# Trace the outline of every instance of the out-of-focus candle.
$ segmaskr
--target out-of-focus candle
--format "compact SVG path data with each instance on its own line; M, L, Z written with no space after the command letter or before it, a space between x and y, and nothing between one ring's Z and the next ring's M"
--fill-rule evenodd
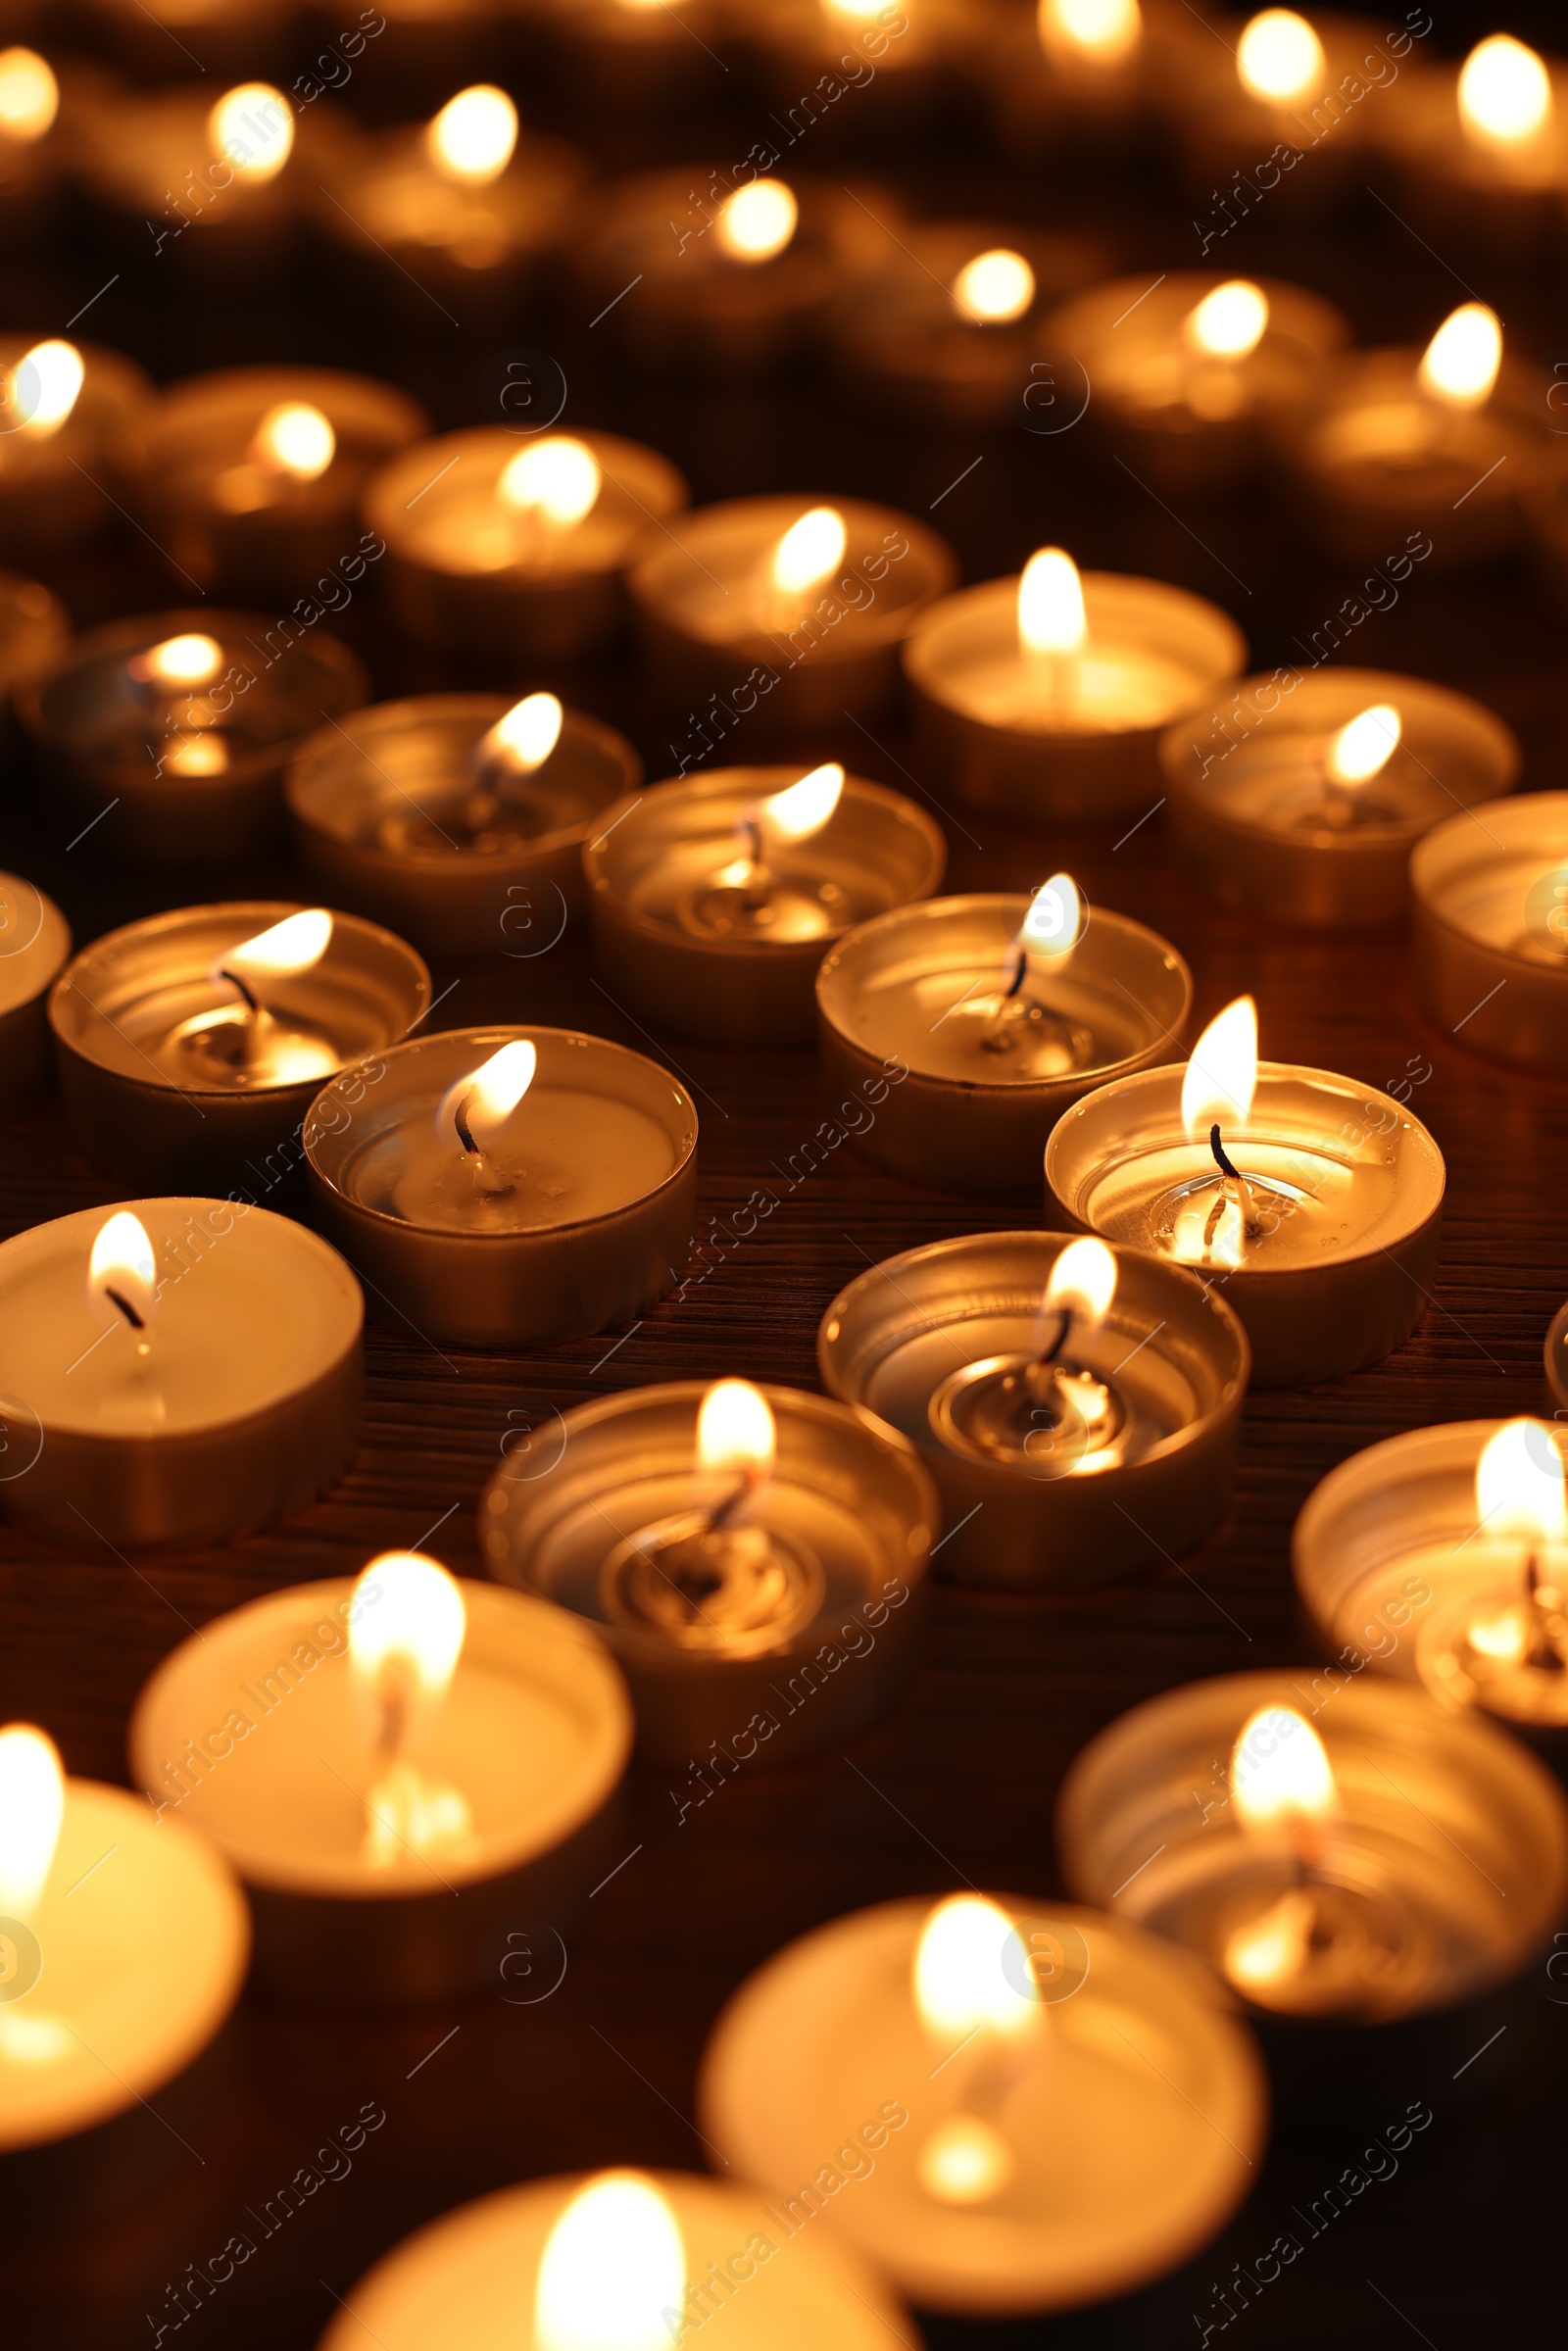
M46 1084L50 1062L46 1006L48 994L71 953L71 931L57 906L31 882L0 872L0 1112L8 1112Z
M107 450L131 425L153 390L142 370L118 353L57 337L36 338L0 336L0 549L47 561L109 530L118 521L107 482Z
M1410 872L1412 966L1420 995L1435 1019L1466 1048L1520 1067L1560 1075L1568 1063L1568 793L1533 793L1489 808L1482 818L1459 813L1430 831L1411 854Z
M1556 241L1568 163L1568 95L1561 68L1506 32L1485 37L1458 66L1435 64L1415 80L1387 123L1390 146L1403 177L1402 195L1421 223L1459 241L1462 251L1482 250L1502 259L1525 260Z

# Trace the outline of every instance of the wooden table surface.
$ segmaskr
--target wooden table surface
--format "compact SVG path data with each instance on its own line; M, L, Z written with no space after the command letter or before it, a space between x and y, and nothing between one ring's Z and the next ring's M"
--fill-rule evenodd
M1240 1478L1226 1525L1201 1553L1137 1587L1031 1597L940 1588L923 1662L899 1712L846 1750L791 1771L749 1769L681 1819L667 1773L634 1779L625 1864L593 1901L556 1994L532 2007L493 1997L390 2021L245 2003L236 2090L196 2153L120 2225L60 2249L13 2243L7 2292L18 2346L144 2343L172 2316L165 2287L210 2257L368 2101L387 2118L357 2154L178 2330L181 2344L306 2351L368 2265L414 2227L493 2185L607 2162L700 2166L692 2082L703 2041L727 1992L785 1940L858 1904L970 1883L1041 1897L1059 1891L1051 1832L1057 1784L1084 1740L1130 1705L1196 1677L1312 1660L1292 1613L1288 1534L1315 1481L1359 1446L1422 1424L1544 1409L1542 1338L1568 1286L1568 1087L1493 1067L1428 1022L1413 998L1401 935L1323 938L1222 915L1173 876L1158 812L1130 836L1031 838L949 808L950 888L1020 888L1066 862L1095 901L1154 925L1197 974L1196 1026L1243 989L1256 993L1265 1053L1381 1085L1425 1070L1410 1102L1446 1152L1448 1180L1439 1283L1414 1337L1388 1361L1348 1381L1248 1399ZM625 1332L518 1354L467 1354L373 1326L363 1442L340 1485L286 1525L222 1548L128 1560L102 1546L56 1550L0 1527L0 1714L45 1724L75 1773L122 1781L126 1716L145 1676L192 1627L281 1585L354 1573L378 1547L424 1545L460 1574L479 1574L474 1505L520 1417L655 1381L734 1374L812 1388L816 1322L835 1291L871 1261L946 1235L1041 1222L1038 1197L977 1202L921 1192L837 1150L747 1240L704 1242L811 1136L821 1115L813 1058L650 1041L597 991L584 951L567 943L535 961L441 970L438 1026L511 1017L564 1019L668 1057L700 1102L702 1219L689 1270L713 1269ZM573 388L565 422L611 424L667 449L704 498L760 488L884 495L951 534L972 578L1014 567L1036 543L1059 537L1085 561L1170 576L1224 604L1250 633L1258 666L1288 660L1355 583L1321 564L1274 493L1177 513L1117 472L1088 433L965 435L912 430L817 379L725 396L635 382L607 365L580 312L565 302L517 323L516 340L561 354ZM1559 2311L1568 2013L1543 1964L1517 1991L1504 2036L1465 2074L1414 2056L1384 2120L1422 2099L1434 2126L1247 2310L1233 2295L1225 2339L1450 2346L1525 2332L1537 2312ZM1562 623L1526 569L1450 582L1432 571L1357 631L1348 658L1459 684L1502 711L1526 742L1528 788L1561 782ZM472 419L492 338L404 346L301 298L252 318L233 300L202 343L181 297L143 260L102 305L101 338L122 339L166 375L194 357L324 358L445 387L450 420ZM1311 2129L1288 2121L1238 2222L1177 2278L1114 2308L1011 2329L1020 2342L1074 2346L1199 2342L1227 2316L1215 2297L1367 2143L1352 2055L1340 2115ZM1460 296L1449 266L1370 203L1339 229L1255 223L1234 266L1294 275L1347 302L1364 340L1422 334ZM1188 207L1152 177L1041 185L946 152L918 171L903 149L877 159L925 207L1106 222L1128 268L1193 266ZM187 884L90 864L90 844L63 855L38 808L14 790L4 809L3 859L60 896L79 940L159 905L303 888L286 868ZM84 1166L46 1102L4 1131L0 1233L119 1197L114 1179ZM147 550L133 544L59 575L81 619L166 601ZM940 801L919 752L892 722L828 747L861 771ZM1461 261L1534 357L1552 361L1548 289ZM627 662L613 660L578 690L635 733L657 777L670 762ZM79 242L38 268L36 318L52 329L107 269ZM351 616L386 694L426 678L364 605ZM931 2321L932 2344L979 2343L1000 2330Z

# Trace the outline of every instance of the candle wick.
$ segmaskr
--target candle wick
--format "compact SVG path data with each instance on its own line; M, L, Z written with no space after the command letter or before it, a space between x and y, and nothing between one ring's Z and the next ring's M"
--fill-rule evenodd
M395 1684L383 1687L378 1692L379 1720L377 1743L383 1754L390 1760L399 1754L407 1733L409 1709L406 1690Z
M476 1157L480 1156L479 1148L474 1140L468 1118L468 1111L472 1097L471 1091L463 1096L455 1107L453 1114L454 1124L463 1152Z
M104 1294L122 1315L133 1331L142 1332L145 1328L145 1319L124 1296L113 1288L106 1286Z
M1209 1141L1211 1152L1222 1173L1229 1179L1239 1182L1243 1181L1238 1170L1229 1157L1222 1141L1220 1125L1216 1122L1210 1128Z
M259 1015L262 1008L258 999L246 981L235 972L225 967L220 967L218 976L229 982L239 993L252 1015Z
M732 1493L710 1510L707 1519L707 1533L716 1533L724 1528L744 1501L756 1491L761 1480L760 1471L754 1467L747 1470Z

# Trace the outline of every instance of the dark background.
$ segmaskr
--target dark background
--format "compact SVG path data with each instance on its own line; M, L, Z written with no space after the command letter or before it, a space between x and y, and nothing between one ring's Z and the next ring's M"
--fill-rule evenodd
M237 2089L185 2166L116 2224L51 2246L9 2232L8 2338L22 2345L138 2344L187 2262L201 2262L368 2099L387 2111L347 2179L324 2189L179 2331L191 2347L309 2346L368 2264L413 2228L472 2194L526 2176L604 2164L701 2165L691 2119L695 2062L724 1996L768 1952L823 1919L884 1897L973 1883L1037 1896L1057 1891L1050 1815L1062 1771L1095 1730L1147 1695L1203 1675L1307 1659L1290 1600L1288 1532L1313 1483L1362 1445L1428 1422L1544 1409L1541 1341L1568 1287L1563 1200L1568 1089L1488 1065L1428 1025L1411 996L1403 939L1295 936L1220 915L1172 877L1157 816L1129 839L1030 839L969 815L949 823L952 887L1022 887L1066 861L1094 900L1153 923L1194 966L1200 1023L1245 988L1258 996L1264 1052L1384 1085L1431 1062L1412 1103L1447 1154L1449 1183L1439 1291L1412 1341L1353 1381L1249 1399L1241 1476L1228 1524L1202 1554L1142 1586L1055 1598L940 1591L925 1661L899 1714L850 1750L789 1772L747 1771L679 1827L666 1777L633 1782L629 1863L594 1901L557 1994L533 2008L492 1998L387 2022L247 2003L239 2019ZM244 359L325 360L409 381L454 424L485 416L496 355L519 344L557 356L571 385L564 424L614 426L668 452L704 499L760 489L879 496L947 531L972 579L1011 569L1044 539L1065 542L1084 563L1168 576L1227 606L1249 633L1256 667L1289 661L1350 587L1308 548L1270 486L1234 504L1169 512L1097 454L1091 436L913 430L812 369L738 394L634 380L611 362L580 302L548 291L499 336L428 318L405 340L311 248L280 286L193 289L150 255L113 253L79 217L46 250L7 253L4 324L57 333L116 267L121 274L79 330L131 351L161 376ZM356 1463L331 1495L285 1527L208 1554L140 1559L51 1549L0 1529L0 1714L46 1725L75 1773L122 1781L124 1725L139 1684L188 1628L281 1584L354 1573L375 1549L424 1543L460 1574L478 1574L473 1507L515 1417L651 1381L730 1373L813 1387L815 1324L833 1294L871 1259L955 1233L1039 1221L1036 1198L975 1205L883 1178L842 1150L739 1247L693 1250L720 1268L635 1329L525 1355L441 1354L405 1333L369 1332L368 1415ZM1252 2259L1412 2099L1435 2117L1408 2153L1225 2332L1284 2346L1460 2345L1560 2323L1568 2015L1540 1965L1506 2010L1507 2033L1457 2082L1452 2051L1405 2049L1386 2077L1355 2047L1325 2046L1317 2119L1282 2111L1266 2172L1233 2229L1180 2277L1123 2306L1010 2329L931 2323L932 2342L1106 2346L1198 2341L1231 2264ZM1191 212L1152 149L1130 164L1010 170L965 108L911 130L867 109L803 169L879 174L915 211L1084 226L1128 269L1197 266ZM1293 277L1342 302L1363 341L1420 340L1471 288L1497 304L1519 356L1568 360L1559 258L1530 277L1432 252L1368 191L1333 221L1299 228L1262 209L1225 243L1224 268ZM1443 678L1496 708L1524 739L1527 789L1562 782L1562 619L1525 565L1473 580L1416 576L1352 641L1354 661ZM669 1043L699 1101L705 1235L796 1151L821 1117L811 1055L723 1053ZM758 134L759 94L715 66L682 114L608 122L579 77L516 35L487 69L513 84L528 121L591 144L603 169L740 155ZM287 867L182 886L62 856L36 807L15 788L4 807L3 859L58 896L81 943L110 924L193 896L297 894ZM558 1017L647 1048L593 987L582 950L565 944L536 962L438 972L439 1025ZM47 1103L4 1131L0 1231L119 1197L78 1159ZM81 621L173 600L142 544L128 539L53 580ZM612 660L573 691L636 736L656 778L670 762L627 663ZM409 92L387 42L344 101L381 119L429 112L466 75ZM831 747L863 773L925 791L919 754L892 727ZM386 694L429 681L360 601L349 617ZM1443 11L1433 48L1496 28L1489 11ZM1508 29L1548 40L1558 10L1515 11Z

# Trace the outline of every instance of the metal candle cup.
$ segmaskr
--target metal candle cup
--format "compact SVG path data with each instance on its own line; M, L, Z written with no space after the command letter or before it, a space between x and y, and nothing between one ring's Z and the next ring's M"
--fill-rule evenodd
M1055 1590L1115 1581L1195 1549L1223 1518L1229 1502L1249 1363L1248 1340L1230 1306L1189 1273L1139 1250L1115 1249L1116 1289L1108 1313L1097 1328L1045 1307L1048 1281L1069 1236L1021 1232L960 1238L896 1255L858 1277L830 1306L818 1330L818 1371L830 1393L904 1433L934 1475L951 1531L943 1543L943 1572L970 1584ZM1103 1389L1103 1435L1080 1418L1040 1410L1021 1445L987 1435L986 1398L1059 1339L1063 1361Z
M601 1643L565 1613L480 1583L461 1584L466 1619L462 1650L440 1713L408 1758L433 1791L455 1793L468 1809L468 1830L422 1848L411 1837L384 1854L368 1849L368 1808L379 1761L363 1720L348 1629L369 1594L345 1578L280 1591L218 1618L169 1655L141 1690L129 1729L131 1771L157 1808L201 1829L247 1885L255 1926L254 1977L268 1991L316 2004L375 2009L466 1997L485 1983L486 1940L523 1914L567 1920L611 1858L612 1800L631 1749L631 1716L622 1680Z
M704 701L722 701L722 729L742 719L753 735L841 731L845 717L873 718L893 701L897 685L899 645L932 598L942 596L956 576L956 560L946 542L906 514L850 498L830 502L847 529L842 557L822 576L795 594L770 585L770 565L779 541L812 510L804 498L775 496L727 501L687 514L676 532L645 553L627 579L644 664L661 704L672 711L689 704L697 726Z
M733 881L748 817L764 802L802 780L799 765L699 771L629 798L606 813L582 855L598 962L613 998L628 997L642 1018L704 1042L782 1047L809 1045L815 1030L814 984L823 954L852 925L888 907L927 897L940 885L946 861L946 841L931 817L903 795L858 777L847 777L830 819L808 837L762 848L768 897L760 919L748 913Z
M294 755L283 790L302 859L334 900L384 920L429 955L461 960L503 955L524 956L546 950L583 906L582 849L607 809L641 780L641 761L625 739L591 716L567 709L557 745L536 770L509 774L499 754L493 779L480 773L479 746L512 706L502 696L449 695L373 705L317 733Z
M1329 1072L1260 1061L1250 1117L1226 1142L1269 1225L1220 1276L1225 1296L1248 1332L1257 1386L1293 1386L1343 1375L1380 1359L1411 1334L1425 1309L1433 1286L1446 1172L1442 1156L1429 1132L1390 1096ZM1134 1247L1170 1254L1185 1203L1204 1209L1224 1188L1207 1141L1189 1140L1180 1109L1185 1069L1163 1066L1115 1081L1074 1105L1056 1125L1045 1151L1047 1198L1078 1227Z
M15 1523L81 1548L222 1542L253 1531L317 1498L348 1465L359 1434L363 1303L355 1278L331 1249L290 1220L226 1200L178 1198L126 1202L151 1243L159 1289L142 1348L111 1310L95 1311L87 1287L92 1247L112 1210L89 1209L34 1227L0 1246L0 1401L13 1467L0 1490L0 1505Z
M280 827L280 779L284 764L321 717L356 708L369 691L368 675L353 653L321 629L290 636L289 623L255 614L197 608L120 620L70 641L47 670L21 690L16 708L57 829L78 838L91 827L92 854L146 865L178 868L245 860L273 846ZM198 678L156 677L159 648L182 641L212 648L211 665Z
M1488 808L1482 817L1456 816L1433 830L1416 847L1410 858L1411 958L1417 989L1431 1017L1471 1050L1515 1066L1558 1076L1568 1069L1568 793L1534 793Z
M1407 875L1411 847L1449 815L1505 795L1517 780L1521 754L1511 730L1484 706L1428 681L1335 665L1307 673L1288 670L1244 679L1208 718L1185 720L1167 731L1159 745L1172 839L1189 878L1222 905L1257 920L1329 930L1367 930L1400 921L1408 901ZM1338 792L1325 771L1332 737L1360 713L1383 706L1398 713L1398 739L1381 771L1353 790Z
M117 352L88 343L73 345L84 367L79 390L61 422L41 431L10 419L0 438L0 550L9 558L49 560L106 534L117 525L115 507L105 488L108 449L153 396L151 381L140 367ZM9 376L43 339L13 334L0 337L0 373ZM29 409L36 404L22 383L20 405Z
M907 638L902 656L923 749L969 805L1028 823L1108 824L1145 811L1158 795L1157 742L1164 728L1191 710L1208 705L1222 684L1239 673L1247 658L1247 642L1230 618L1207 601L1159 581L1088 571L1081 576L1089 639L1081 655L1070 656L1072 689L1055 704L1043 686L1036 710L1030 700L1030 660L1018 643L1016 576L962 589L933 605Z
M570 435L594 455L604 478L595 506L580 522L529 541L511 523L497 489L508 465L530 443L502 426L466 429L403 451L372 478L364 495L364 517L387 542L386 588L398 624L415 643L442 653L507 664L509 674L529 661L570 660L595 650L616 635L624 611L622 579L648 529L684 507L688 492L682 476L657 451L597 431Z
M492 1575L586 1617L618 1658L634 1693L640 1755L655 1765L697 1770L718 1745L731 1765L790 1763L849 1739L890 1709L912 1672L922 1628L937 1496L911 1446L882 1424L806 1392L768 1386L760 1390L773 1415L777 1449L770 1476L750 1505L743 1533L761 1531L780 1557L753 1606L749 1575L735 1574L733 1597L715 1569L712 1594L682 1623L661 1600L680 1598L672 1581L661 1579L652 1601L638 1580L639 1539L651 1547L675 1519L705 1511L734 1481L697 1470L697 1425L706 1386L691 1382L643 1388L572 1409L543 1444L544 1466L520 1449L493 1475L480 1504L481 1541Z
M981 2025L935 2033L919 2015L910 1980L933 1905L921 1898L891 1901L828 1922L776 1953L731 1998L707 2045L698 2085L700 2125L721 2155L779 2201L797 2197L826 2148L850 2145L868 2119L894 2125L872 2170L819 2208L817 2226L871 2260L918 2306L993 2319L1069 2309L1115 2298L1177 2268L1216 2233L1247 2193L1266 2141L1267 2088L1254 2041L1204 1967L1123 1921L1093 1910L994 1896L1002 1932L982 1955L1034 2025L1024 2045ZM989 2138L1010 2156L1010 2173L988 2198L937 2200L921 2163L945 2127L962 2115L966 2091L998 2113Z
M446 1032L418 1039L331 1083L313 1102L302 1137L321 1224L366 1277L374 1307L437 1342L473 1347L514 1347L585 1335L645 1313L675 1282L672 1263L685 1257L695 1221L697 1112L685 1090L655 1062L602 1038L532 1026ZM506 1180L483 1200L463 1192L460 1146L438 1133L437 1111L455 1088L508 1044L527 1040L537 1052L537 1075L494 1148L493 1162Z
M44 1089L51 1073L47 1004L48 995L71 954L71 933L62 913L50 899L27 880L0 872L0 1112L5 1112Z
M432 989L421 958L392 934L352 915L335 915L328 949L314 966L268 982L264 1012L283 1030L289 1056L258 1067L240 1058L232 1068L204 1049L203 1035L220 1013L240 1017L239 991L213 976L235 947L300 909L283 903L238 903L182 908L107 933L76 955L50 995L49 1015L65 1106L81 1147L97 1164L150 1184L176 1176L272 1189L301 1165L300 1125L325 1075L400 1040L427 1009ZM243 1047L237 1029L225 1041Z
M1048 1135L1061 1112L1090 1089L1161 1056L1185 1027L1192 1002L1192 978L1180 955L1156 935L1127 918L1096 909L1063 970L1031 960L1020 992L1022 1042L1012 1051L987 1050L1012 952L1031 903L1027 895L946 898L901 908L860 925L829 950L815 980L825 1095L861 1092L902 1062L905 1072L878 1102L874 1122L851 1138L864 1156L895 1174L941 1188L989 1192L1037 1188Z

